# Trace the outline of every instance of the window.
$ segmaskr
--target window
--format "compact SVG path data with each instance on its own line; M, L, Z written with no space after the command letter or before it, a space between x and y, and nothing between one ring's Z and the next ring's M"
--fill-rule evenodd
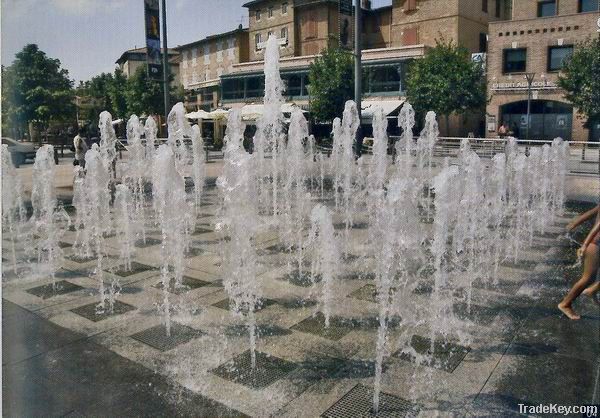
M267 39L269 39L273 34L273 32L272 31L268 31L268 34Z
M549 47L548 54L548 71L559 71L562 67L566 59L572 55L573 51L573 46L571 45L569 46L561 46Z
M589 12L600 11L599 4L599 0L579 0L579 3L578 10L580 13L585 12Z
M257 9L255 13L255 17L256 21L260 21L261 19L261 13L260 9Z
M182 62L183 68L187 68L188 64L188 56L187 51L184 51L183 54Z
M270 6L268 9L268 17L271 18L273 17L273 6Z
M542 17L555 16L556 14L556 0L546 0L538 2L538 17Z
M406 0L405 3L404 9L405 13L408 12L413 11L417 9L417 0Z
M287 14L287 9L288 5L285 1L283 4L282 2L282 14Z
M524 72L526 69L526 61L527 51L524 47L520 49L508 49L504 50L504 55L503 72L506 73Z
M262 37L260 33L256 33L258 34L255 34L255 49L258 50L259 50L259 45L262 41Z
M480 33L479 36L479 52L487 52L487 34L483 33Z
M482 10L484 13L488 13L488 0L482 0Z
M196 66L197 64L197 49L195 48L194 47L191 51L192 62L192 66Z
M283 39L287 40L288 33L287 32L287 27L283 27L282 29L281 27L280 38Z
M221 41L218 41L216 45L216 49L217 53L216 54L217 62L221 62L223 59L223 45Z
M210 62L210 49L209 45L204 45L204 64L209 64Z
M233 60L235 56L235 38L230 38L228 41L228 57Z

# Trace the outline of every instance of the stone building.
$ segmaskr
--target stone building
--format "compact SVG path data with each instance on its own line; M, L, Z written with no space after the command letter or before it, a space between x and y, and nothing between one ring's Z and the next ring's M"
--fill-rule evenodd
M186 92L185 106L190 110L202 109L208 111L216 109L220 101L220 80L221 76L231 73L234 64L248 61L248 30L240 25L237 29L224 33L209 36L201 40L179 46L174 49L181 54L181 80Z
M522 139L527 137L527 117L528 83L524 75L529 74L534 77L531 90L530 125L529 138L549 140L559 136L566 140L597 141L600 134L600 121L587 121L577 116L577 111L564 97L564 92L557 87L557 80L563 61L577 48L577 43L597 34L599 13L598 0L519 0L506 10L505 20L493 22L489 24L489 45L487 59L488 93L491 99L487 107L486 136L494 137L500 123L506 123L516 136Z
M136 48L126 51L117 59L116 63L127 79L134 74L139 67L146 66L147 62L146 55L146 47L141 48ZM171 83L174 86L180 86L179 67L179 52L172 48L168 48L170 73L174 77Z

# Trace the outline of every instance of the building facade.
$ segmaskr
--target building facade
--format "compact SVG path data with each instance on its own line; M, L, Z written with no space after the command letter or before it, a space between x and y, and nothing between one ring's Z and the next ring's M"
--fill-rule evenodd
M220 78L232 72L234 64L248 61L248 30L240 26L235 30L220 34L209 36L201 40L180 46L175 48L181 55L180 69L181 73L181 81L186 92L185 106L189 110L196 110L200 109L210 111L218 107L220 100Z
M519 138L550 140L556 137L561 137L566 140L589 141L599 141L600 121L588 121L578 117L577 110L564 98L564 91L558 88L557 82L563 61L572 54L578 43L596 35L599 10L598 0L517 0L507 10L506 20L489 23L489 50L487 58L488 92L490 99L487 110L486 136L491 137L496 136L497 129L503 122ZM530 90L530 124L528 129L527 107ZM533 78L530 89L526 74Z
M144 46L143 48L136 48L126 51L117 59L116 63L125 76L127 79L136 72L139 67L143 67L147 66L146 49ZM179 86L181 82L179 74L180 66L180 59L179 52L172 48L168 48L170 73L173 75L173 79L171 83L174 86Z

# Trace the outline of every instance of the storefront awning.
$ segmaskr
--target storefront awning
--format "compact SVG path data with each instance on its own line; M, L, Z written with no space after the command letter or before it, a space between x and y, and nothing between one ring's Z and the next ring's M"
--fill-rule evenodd
M398 111L404 102L401 98L400 100L387 100L369 101L365 101L361 103L361 114L363 122L371 122L374 114L376 110L381 108L383 112L386 117L396 116Z

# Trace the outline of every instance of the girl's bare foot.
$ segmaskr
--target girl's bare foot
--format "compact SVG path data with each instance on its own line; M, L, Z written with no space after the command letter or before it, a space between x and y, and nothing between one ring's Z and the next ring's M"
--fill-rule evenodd
M600 299L598 293L598 286L596 285L592 285L583 290L582 293L583 294L592 298L592 299L595 303L600 304Z
M563 303L559 303L558 306L559 310L569 318L569 319L574 320L579 320L581 317L577 314L575 312L572 308L571 306L567 306L562 304Z

